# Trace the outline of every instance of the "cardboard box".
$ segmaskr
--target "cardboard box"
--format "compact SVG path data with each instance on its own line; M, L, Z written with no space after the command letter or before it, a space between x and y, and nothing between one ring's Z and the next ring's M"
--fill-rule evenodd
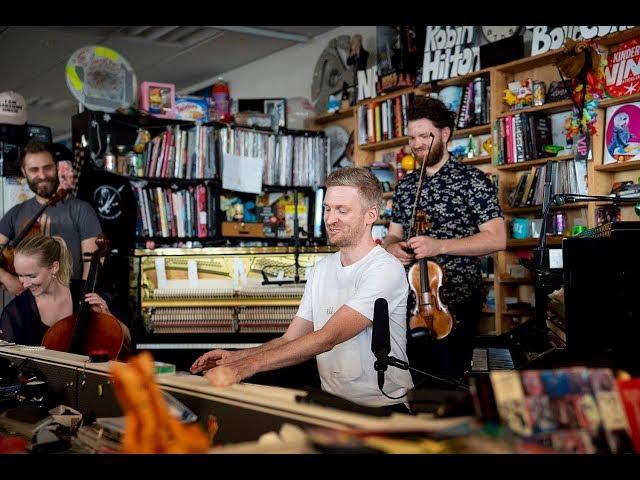
M264 237L264 225L260 223L230 222L222 221L222 237Z

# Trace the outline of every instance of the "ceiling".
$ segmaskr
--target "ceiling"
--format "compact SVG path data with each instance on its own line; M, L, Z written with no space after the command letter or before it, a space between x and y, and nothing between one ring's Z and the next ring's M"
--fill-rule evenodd
M135 72L138 82L145 80L175 84L177 92L186 91L205 80L269 55L279 50L308 41L313 37L338 27L332 26L33 26L0 26L0 58L2 62L2 74L0 78L0 91L13 90L24 96L28 106L28 123L51 127L56 141L70 135L72 115L78 112L78 103L66 86L65 73L66 62L75 50L88 45L103 45L115 50L127 60Z

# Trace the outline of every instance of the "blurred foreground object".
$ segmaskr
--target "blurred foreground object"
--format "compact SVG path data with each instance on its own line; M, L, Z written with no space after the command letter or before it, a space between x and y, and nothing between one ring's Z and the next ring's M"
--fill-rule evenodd
M146 351L130 359L128 363L113 363L112 374L116 395L126 417L125 430L121 452L129 453L205 453L210 445L209 440L198 424L184 425L171 415L159 388L154 380L154 366L152 356Z

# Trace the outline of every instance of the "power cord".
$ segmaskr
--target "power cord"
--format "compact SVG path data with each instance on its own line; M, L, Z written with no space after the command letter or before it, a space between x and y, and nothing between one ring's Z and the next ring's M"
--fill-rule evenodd
M457 380L445 377L441 377L410 366L407 362L399 360L394 357L389 357L388 359L389 365L394 366L401 369L413 371L424 375L424 377L418 384L414 385L414 389L421 385L428 378L434 379L446 383L450 384L468 392L470 388L465 384ZM390 399L397 400L406 397L406 393L397 397L392 397L385 393L382 387L380 387L381 394ZM377 361L374 366L377 370L379 366Z

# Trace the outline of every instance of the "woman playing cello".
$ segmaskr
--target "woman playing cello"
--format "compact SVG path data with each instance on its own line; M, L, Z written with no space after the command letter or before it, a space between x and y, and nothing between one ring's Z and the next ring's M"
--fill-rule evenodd
M57 236L51 237L38 235L25 238L16 248L14 262L16 273L25 290L14 298L5 308L0 317L0 339L25 345L40 345L47 330L60 320L74 314L81 300L84 282L80 280L70 280L72 266L70 254L63 239ZM110 314L110 309L105 299L96 293L88 293L84 299L91 307L91 311ZM120 321L125 337L130 338L129 329Z

